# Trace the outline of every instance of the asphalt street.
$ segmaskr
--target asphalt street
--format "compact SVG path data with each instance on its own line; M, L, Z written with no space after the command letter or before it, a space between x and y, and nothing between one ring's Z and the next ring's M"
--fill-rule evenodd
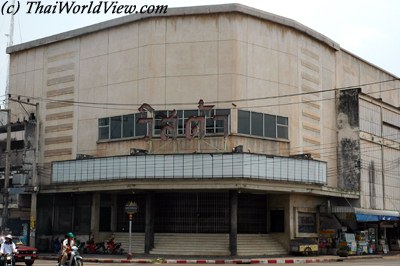
M348 266L352 266L352 265L356 266L360 265L365 266L400 266L400 256L389 256L384 258L374 259L366 259L348 260L335 262L313 263L310 265L316 266L343 265ZM39 260L41 259L35 261L34 266L48 266L50 265L55 266L57 261L49 260ZM84 262L84 266L95 265L104 266L119 265L115 263L102 263ZM124 263L124 265L128 265L133 264L138 266L143 265L149 266L149 263ZM173 264L169 263L165 265L179 266L177 265L182 266L182 264ZM25 265L20 263L19 263L16 265ZM227 265L236 265L234 264L224 264ZM185 265L191 265L190 263Z

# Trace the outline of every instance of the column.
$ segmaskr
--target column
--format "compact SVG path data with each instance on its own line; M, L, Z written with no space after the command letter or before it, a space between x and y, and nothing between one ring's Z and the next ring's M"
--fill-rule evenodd
M231 256L236 256L237 254L237 219L238 199L238 192L236 191L231 191L229 192L230 198L230 229L229 242L229 246L231 254Z
M149 253L154 246L154 216L155 212L154 203L154 192L147 192L146 195L146 207L145 228L145 254L149 254Z
M99 222L100 198L100 193L98 192L93 192L92 197L91 216L91 221L90 230L92 234L94 236L95 242L98 237L99 229Z
M111 197L111 225L110 227L112 232L115 232L117 229L117 207L118 209L117 202L117 194L112 194Z

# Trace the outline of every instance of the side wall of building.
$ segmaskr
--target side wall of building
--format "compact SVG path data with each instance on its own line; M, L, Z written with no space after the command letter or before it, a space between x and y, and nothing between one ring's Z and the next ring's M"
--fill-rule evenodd
M352 116L358 114L357 122L354 127L341 123L340 109L338 112L339 143L341 137L350 132L353 140L358 139L357 151L349 146L347 150L355 155L350 160L338 152L339 169L345 174L345 170L350 168L358 173L358 180L361 197L359 204L361 208L375 209L398 210L400 195L395 192L400 187L399 170L395 163L399 157L399 140L400 136L399 113L397 108L400 104L400 81L394 76L364 61L348 52L342 50L337 53L337 88L361 87L359 92L353 91L358 99L352 106L353 110L348 114ZM351 189L352 186L346 185L342 175L338 179L343 181L339 186L345 189Z

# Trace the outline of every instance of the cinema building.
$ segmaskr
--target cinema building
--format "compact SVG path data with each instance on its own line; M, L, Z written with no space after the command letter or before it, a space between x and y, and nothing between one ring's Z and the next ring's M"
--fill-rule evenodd
M338 44L321 34L295 21L241 5L229 4L214 6L171 8L164 15L132 15L10 47L6 50L11 55L10 87L11 100L9 105L13 113L22 116L24 112L17 100L39 103L38 182L34 190L37 196L36 226L30 228L36 237L36 245L49 246L51 238L71 230L83 239L93 233L96 243L113 235L127 248L129 220L124 207L130 200L137 203L138 211L133 217L133 252L157 254L258 255L288 253L290 240L303 237L317 237L320 229L342 227L339 217L373 208L373 216L386 215L395 218L399 216L392 202L400 206L399 174L388 175L388 170L399 171L394 162L384 171L380 166L384 159L376 157L374 168L367 170L372 158L362 147L377 145L367 151L377 153L388 145L384 133L399 134L399 92L396 77L341 48ZM399 157L399 141L394 137L390 143L391 160ZM377 112L374 120L360 106L370 105ZM383 109L389 109L391 119L378 120ZM367 176L374 171L381 172L372 178ZM35 112L29 105L24 107L29 111Z

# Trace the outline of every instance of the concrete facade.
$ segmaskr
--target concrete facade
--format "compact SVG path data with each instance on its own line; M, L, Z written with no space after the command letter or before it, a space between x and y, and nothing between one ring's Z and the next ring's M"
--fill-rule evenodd
M240 144L248 152L282 156L309 154L314 159L327 162L327 184L317 188L309 188L309 184L273 184L266 182L243 181L242 185L269 191L280 186L284 203L281 207L279 195L270 205L285 208L285 237L283 241L286 247L291 239L304 236L297 231L297 212L318 213L318 205L326 205L326 197L360 199L360 207L395 210L388 202L377 203L373 206L366 203L373 193L365 188L365 179L359 171L347 179L343 177L345 158L338 159L337 148L346 134L351 134L360 146L359 127L349 133L340 129L348 127L349 120L343 121L335 100L339 88L362 86L362 92L398 107L400 102L399 82L383 82L397 77L353 55L328 38L292 20L235 4L215 6L171 9L164 16L129 16L8 48L11 58L9 91L14 96L20 95L40 104L40 165L44 169L40 178L41 193L69 192L86 186L86 191L120 190L127 184L115 182L107 187L100 183L57 186L51 183L50 165L52 161L74 160L79 153L101 158L128 154L131 147L148 150L150 154L183 153L203 152L207 153L228 152ZM196 109L199 100L215 105L214 109L230 109L230 129L228 138L217 136L207 137L203 140L179 138L175 141L165 141L155 137L151 141L135 138L100 141L98 124L100 118L136 113L143 103L149 103L155 110ZM288 139L275 139L251 136L238 132L238 109L288 117ZM215 183L176 180L168 186L172 189L188 188L210 189ZM18 118L24 115L17 103L10 102L9 106ZM394 189L388 190L394 202L400 202L400 194ZM143 186L164 186L160 184L144 181ZM217 186L230 189L222 179ZM92 204L92 214L99 211ZM398 175L391 178L398 183ZM91 229L99 228L92 222ZM142 181L135 181L139 187Z

